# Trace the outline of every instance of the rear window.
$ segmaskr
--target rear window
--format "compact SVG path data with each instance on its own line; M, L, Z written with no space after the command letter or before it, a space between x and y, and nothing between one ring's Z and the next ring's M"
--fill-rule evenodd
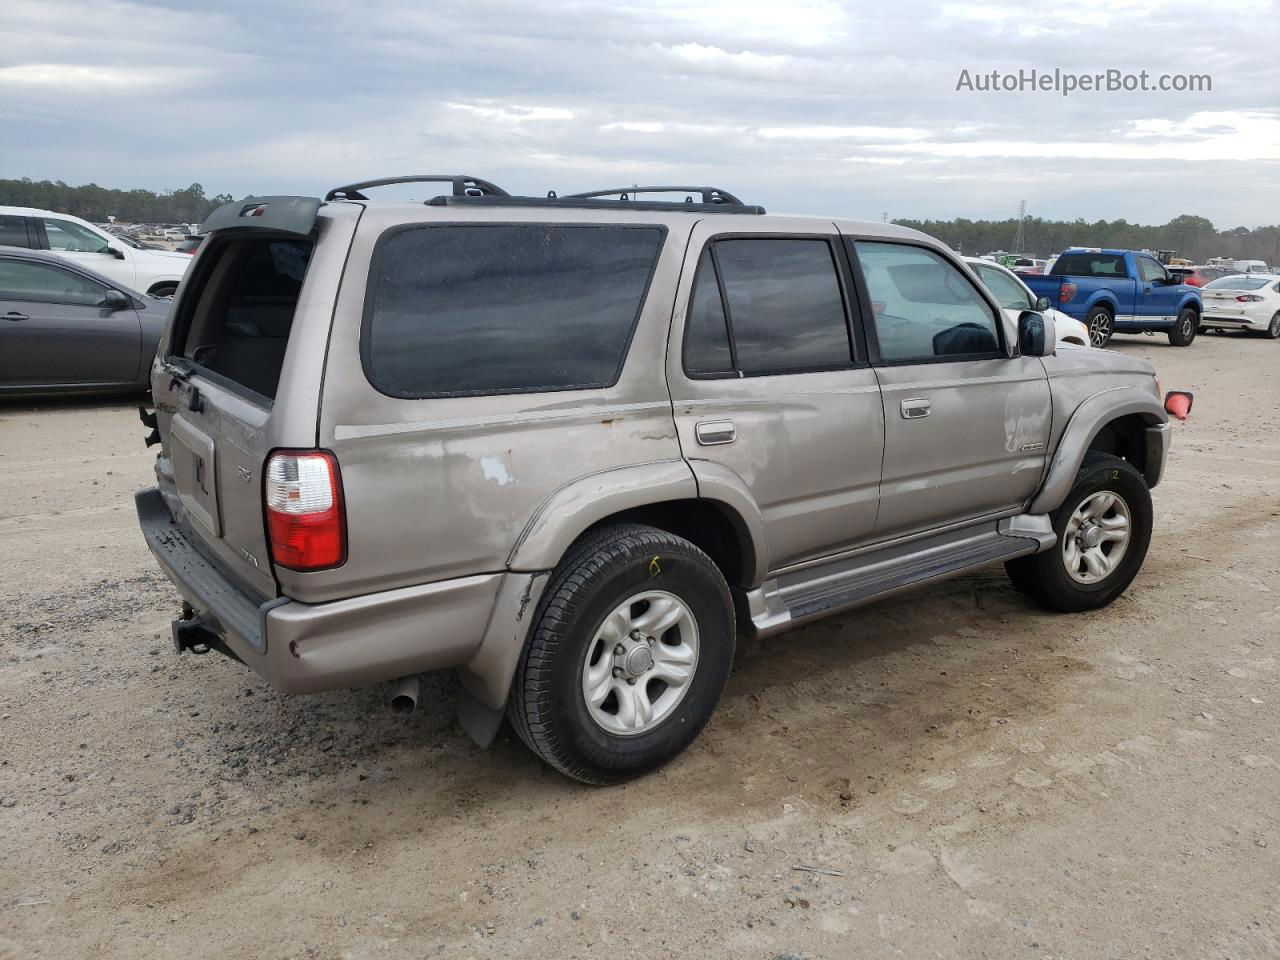
M1250 277L1237 275L1222 277L1212 281L1205 285L1205 289L1253 290L1262 288L1268 284L1269 279L1265 277Z
M312 239L267 237L230 238L221 242L200 260L200 272L182 299L176 330L185 330L179 355L223 379L268 399L275 397L296 306L314 244Z
M601 388L617 381L665 234L662 226L494 225L413 226L389 232L379 241L370 273L361 346L366 375L377 390L395 397L419 398Z
M1092 253L1067 253L1060 256L1054 265L1051 273L1056 276L1127 277L1123 255Z

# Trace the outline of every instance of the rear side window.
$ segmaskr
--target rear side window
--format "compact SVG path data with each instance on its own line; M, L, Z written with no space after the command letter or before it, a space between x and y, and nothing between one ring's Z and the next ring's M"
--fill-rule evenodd
M24 217L8 215L0 215L0 246L28 247L29 245L25 221Z
M853 360L848 322L831 243L821 238L735 238L715 241L701 255L689 308L684 354L685 371L696 376L739 374L750 375L803 372L849 366Z
M1123 255L1093 253L1067 253L1059 257L1051 272L1054 276L1127 277Z
M392 231L379 241L371 269L361 346L366 375L377 390L395 397L418 398L600 388L616 383L665 234L662 227L520 224L516 225L418 226Z

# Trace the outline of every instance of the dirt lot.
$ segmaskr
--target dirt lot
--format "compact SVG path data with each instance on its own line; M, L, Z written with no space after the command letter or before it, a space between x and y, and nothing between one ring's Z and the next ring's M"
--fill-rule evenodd
M1198 391L1193 421L1178 427L1151 554L1135 586L1108 611L1069 618L1031 609L996 568L744 648L717 720L687 754L659 774L622 788L593 791L551 774L506 732L489 752L476 750L455 725L450 681L433 681L421 712L406 721L386 714L379 690L285 700L230 660L173 656L166 631L178 604L136 532L131 493L149 482L151 456L129 402L0 404L0 958L187 957L814 957L1262 958L1280 956L1280 427L1280 346L1212 335L1181 351L1158 339L1126 338L1117 348L1152 358L1166 384Z

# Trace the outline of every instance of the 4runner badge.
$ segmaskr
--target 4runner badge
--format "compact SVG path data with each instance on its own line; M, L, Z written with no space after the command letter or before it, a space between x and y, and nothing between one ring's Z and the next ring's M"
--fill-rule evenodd
M242 480L247 483L252 480L252 472L247 468L243 466L239 466L237 469L239 475Z

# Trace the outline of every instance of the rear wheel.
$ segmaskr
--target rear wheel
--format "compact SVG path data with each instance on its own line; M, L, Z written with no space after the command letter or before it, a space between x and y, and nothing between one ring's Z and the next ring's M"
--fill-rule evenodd
M1087 313L1085 324L1088 329L1091 343L1093 347L1098 348L1106 347L1114 333L1114 319L1109 309L1104 306L1096 306Z
M1181 347L1189 346L1194 340L1199 329L1199 316L1196 310L1188 307L1181 310L1176 318L1174 326L1168 335L1170 343L1174 346Z
M1278 312L1272 317L1264 336L1270 339L1280 339L1280 312Z
M1014 585L1048 608L1064 612L1075 612L1100 608L1112 602L1129 586L1143 563L1149 545L1153 520L1150 492L1143 477L1130 463L1114 456L1095 452L1087 455L1069 495L1052 517L1057 543L1051 550L1010 561L1005 567Z
M590 784L618 783L652 770L679 754L699 734L715 709L731 670L735 639L734 613L724 578L708 556L687 540L651 527L629 524L605 527L576 544L557 569L541 603L528 644L518 664L508 713L520 737L547 763L568 776Z

